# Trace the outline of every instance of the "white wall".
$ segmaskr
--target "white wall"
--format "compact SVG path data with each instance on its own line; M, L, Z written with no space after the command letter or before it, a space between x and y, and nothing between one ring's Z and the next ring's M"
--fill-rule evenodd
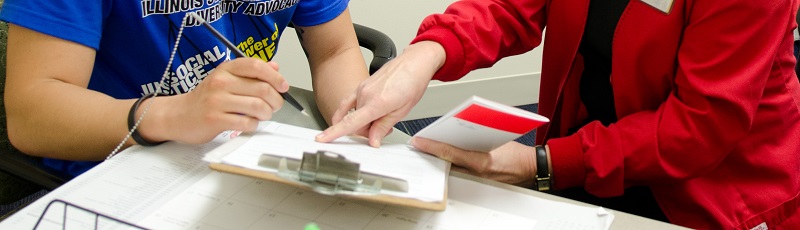
M468 97L472 95L477 95L503 103L511 105L518 105L529 104L538 102L539 77L541 69L541 48L537 48L532 52L504 59L491 68L478 70L472 72L460 80L449 83L434 81L430 84L425 95L417 106L410 113L405 120L409 120L442 115ZM378 0L351 0L350 5L350 11L354 22L382 31L392 38L397 46L400 54L413 38L422 19L429 14L442 12L453 0L406 0L400 1ZM281 70L291 85L306 89L311 89L311 82L307 62L293 31L287 31L282 38L279 51L275 59L281 66ZM369 59L372 55L365 52L365 58Z

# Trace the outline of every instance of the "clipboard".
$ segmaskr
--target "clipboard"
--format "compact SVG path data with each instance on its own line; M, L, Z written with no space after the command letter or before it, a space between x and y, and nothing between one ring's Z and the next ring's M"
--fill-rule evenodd
M390 175L366 171L359 167L364 163L346 158L346 152L339 149L332 150L323 148L302 152L302 157L288 157L284 155L265 152L259 153L257 157L252 156L246 161L255 160L254 164L250 165L237 164L225 160L230 158L232 153L244 151L239 149L255 138L280 134L265 132L258 132L247 134L243 134L207 153L203 159L211 169L222 172L235 174L277 182L313 191L322 194L358 200L437 211L443 211L447 203L447 173L449 169L449 162L444 170L441 199L434 201L396 195L406 193L419 187L414 181ZM381 151L365 144L349 143L329 144L354 149L373 149L370 151ZM306 129L276 122L269 122L294 129ZM274 143L274 145L293 145L290 143ZM313 141L313 135L309 141Z

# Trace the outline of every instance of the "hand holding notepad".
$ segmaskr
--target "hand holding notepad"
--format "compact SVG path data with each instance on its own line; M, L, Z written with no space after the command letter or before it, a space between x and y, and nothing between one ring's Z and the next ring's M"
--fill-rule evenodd
M477 96L473 96L413 136L421 137L445 143L466 150L488 152L533 130L550 121L546 117L514 107L491 101Z

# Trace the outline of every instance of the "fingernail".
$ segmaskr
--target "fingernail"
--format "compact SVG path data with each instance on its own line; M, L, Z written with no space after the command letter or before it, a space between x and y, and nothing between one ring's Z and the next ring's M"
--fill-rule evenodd
M320 140L324 138L325 137L325 133L324 132L319 134L315 137L317 140Z

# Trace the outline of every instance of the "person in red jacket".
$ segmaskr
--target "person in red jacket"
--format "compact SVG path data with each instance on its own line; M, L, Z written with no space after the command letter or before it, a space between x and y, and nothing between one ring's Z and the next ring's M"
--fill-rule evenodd
M501 58L523 53L544 44L538 113L551 118L551 123L536 130L537 146L531 147L513 141L488 154L461 150L448 145L420 138L411 139L415 147L453 163L455 169L504 182L547 189L551 186L557 190L578 187L597 197L613 197L627 194L631 188L644 187L671 223L698 229L800 229L800 87L794 69L796 61L791 52L799 0L640 0L585 1L581 0L462 0L454 3L442 14L434 14L424 20L416 37L403 53L361 84L359 89L342 102L333 119L334 124L317 137L318 141L327 142L346 134L355 133L369 137L370 145L378 146L382 137L420 100L430 80L453 81L474 69L490 67ZM545 26L547 30L546 42L542 42Z

